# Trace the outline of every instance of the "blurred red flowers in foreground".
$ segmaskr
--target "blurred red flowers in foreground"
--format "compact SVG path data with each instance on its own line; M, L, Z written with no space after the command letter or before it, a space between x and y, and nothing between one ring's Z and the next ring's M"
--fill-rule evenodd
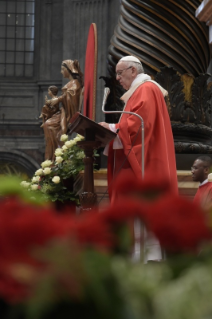
M116 189L116 193L120 198L120 196L124 196L143 199L143 200L147 201L152 202L165 195L171 193L171 187L170 182L166 179L159 179L152 175L144 176L146 177L142 180L141 178L136 178L136 179L130 174L125 173L124 177L122 176L114 181L114 189Z
M154 233L159 240L162 247L164 247L167 251L176 252L183 252L194 251L198 249L199 245L203 242L211 239L211 231L207 225L206 220L206 213L202 211L202 209L192 202L182 197L174 196L167 196L157 201L151 210L149 210L147 221L148 228Z
M123 211L119 209L116 210L117 205L110 208L114 213L109 212L105 214L108 215L114 220L124 218L125 215L130 216L130 211L133 218L137 216L143 220L149 230L154 233L160 242L161 246L168 251L175 252L181 252L196 251L201 243L211 239L211 232L207 218L209 213L202 210L202 208L191 201L181 196L172 193L170 183L163 179L155 179L154 175L148 177L143 179L136 179L126 175L125 179L117 179L116 183L117 193L119 197L119 202L122 203ZM131 210L126 201L127 196L131 202L132 208Z
M36 206L28 204L13 196L0 201L0 296L9 301L19 301L27 297L30 293L30 288L43 272L53 271L51 266L47 260L38 258L35 252L38 247L45 250L54 241L64 241L70 244L70 249L67 253L72 259L75 271L70 280L70 273L68 276L69 280L64 280L65 272L60 280L68 290L69 294L80 292L78 288L81 277L76 274L77 265L73 261L75 257L76 261L79 253L88 248L107 253L112 253L114 247L120 243L120 238L118 238L117 227L128 224L129 220L140 218L147 228L155 234L165 250L173 252L195 252L201 243L211 239L211 232L207 224L205 212L188 200L170 194L165 183L160 190L159 183L155 184L144 181L137 181L130 190L130 197L127 197L127 184L120 184L119 194L124 194L115 205L106 208L100 212L94 209L88 213L77 215L70 214L58 215L52 206ZM153 193L156 194L151 202L149 194ZM127 181L128 189L131 182ZM74 292L70 287L75 287ZM137 193L135 198L133 192ZM147 201L145 197L147 193Z

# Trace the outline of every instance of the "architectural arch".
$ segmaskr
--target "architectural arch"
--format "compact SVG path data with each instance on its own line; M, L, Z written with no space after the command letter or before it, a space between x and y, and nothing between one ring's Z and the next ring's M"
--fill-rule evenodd
M15 150L12 150L6 151L0 148L0 174L13 174L18 175L21 177L31 178L34 174L35 171L40 167L38 163L31 157L23 152Z

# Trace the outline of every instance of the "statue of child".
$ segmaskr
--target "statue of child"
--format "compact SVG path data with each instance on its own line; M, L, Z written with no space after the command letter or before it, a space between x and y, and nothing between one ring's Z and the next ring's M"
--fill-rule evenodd
M50 96L51 100L48 100L46 95L45 97L45 104L42 109L40 117L41 118L43 119L43 124L40 126L43 127L44 123L47 120L52 117L55 113L59 112L59 103L54 104L56 105L51 106L51 101L57 99L58 88L55 86L50 86L48 89L48 95Z

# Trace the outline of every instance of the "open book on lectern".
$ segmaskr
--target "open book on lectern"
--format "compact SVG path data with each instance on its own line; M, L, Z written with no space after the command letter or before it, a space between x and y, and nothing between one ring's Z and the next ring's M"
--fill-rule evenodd
M116 137L116 133L113 132L105 128L87 117L83 116L81 113L77 112L73 116L70 120L68 128L68 133L70 134L74 132L75 132L85 137L85 140L89 141L96 141L100 142L100 146L98 147L104 147L112 140Z

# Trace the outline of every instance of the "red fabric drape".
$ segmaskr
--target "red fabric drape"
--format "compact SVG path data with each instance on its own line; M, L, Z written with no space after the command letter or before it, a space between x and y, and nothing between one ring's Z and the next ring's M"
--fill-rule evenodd
M95 115L96 93L96 82L97 60L97 35L96 26L93 22L90 27L88 36L86 52L85 64L84 81L84 96L83 111L83 115L93 120L95 120Z

